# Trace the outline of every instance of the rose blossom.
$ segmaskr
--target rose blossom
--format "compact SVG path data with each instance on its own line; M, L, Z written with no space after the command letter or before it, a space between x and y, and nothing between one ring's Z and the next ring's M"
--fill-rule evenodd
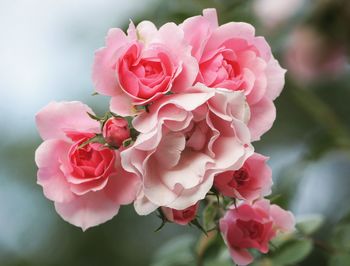
M196 16L185 20L181 26L185 33L185 38L192 47L192 55L199 61L199 72L196 81L203 83L209 87L222 88L226 88L233 91L243 91L247 97L247 101L250 107L251 115L250 120L248 125L251 131L252 136L252 140L258 140L263 133L270 129L276 116L273 101L280 93L284 85L284 78L285 70L281 68L279 64L272 54L269 46L263 37L256 37L254 27L250 24L238 22L231 22L218 27L217 17L215 9L205 9L202 16Z
M268 158L264 156L257 153L255 153L246 160L243 166L239 169L235 171L230 170L219 174L215 177L214 184L215 188L221 193L226 196L243 200L253 200L267 195L271 193L272 179L272 171L266 163Z
M129 138L130 138L130 130L128 125L128 121L126 119L119 117L113 117L109 119L108 119L104 125L103 128L103 136L107 143L111 145L116 147L120 147L123 143L123 141Z
M294 230L294 218L291 212L282 209L276 205L270 205L269 201L264 198L253 203L243 203L236 208L235 206L231 206L222 219L220 219L220 230L225 242L229 249L230 254L234 262L239 265L248 265L253 261L253 257L248 250L252 248L256 249L263 253L267 253L269 249L269 241L275 237L278 232L286 232Z
M345 71L347 62L346 54L344 48L338 43L334 41L330 42L316 30L311 27L297 27L292 33L285 51L285 60L289 70L294 79L303 83L316 80L325 75L328 79L331 75L335 77Z
M143 187L139 194L135 204L136 211L140 214L148 214L160 206L181 210L193 205L205 196L212 186L215 174L224 170L236 170L240 168L247 157L251 155L253 151L250 141L250 134L245 122L249 119L249 110L242 92L233 92L223 89L208 88L200 83L188 89L186 94L173 94L162 98L150 106L149 112L143 113L134 119L133 124L135 128L140 134L133 145L121 153L123 168L143 178Z
M120 205L131 203L134 199L139 186L139 180L135 175L126 172L121 168L119 151L110 150L99 143L88 143L86 142L100 132L100 123L88 117L87 112L94 114L89 107L79 102L51 102L36 115L36 122L40 135L44 141L37 149L35 155L35 160L38 167L37 181L43 188L44 195L55 203L56 210L61 217L68 222L80 227L84 230L102 223L110 219L118 213Z
M197 211L200 203L196 203L196 204L189 207L183 210L178 210L165 207L161 208L162 213L163 213L168 221L176 223L176 224L185 225L189 224L190 222L196 218Z
M168 23L164 25L158 30L153 23L147 21L143 21L135 27L131 21L126 35L121 29L115 28L109 30L106 40L106 47L102 48L96 52L95 57L92 76L97 92L105 95L112 96L110 105L110 109L117 114L125 116L134 114L133 105L144 105L157 99L168 92L173 89L191 86L198 72L198 65L196 60L190 55L190 47L185 44L183 31L174 23Z
M276 0L255 0L253 3L253 8L254 12L258 17L263 24L269 29L273 29L279 26L297 14L297 13L305 4L306 0L290 0L286 1Z

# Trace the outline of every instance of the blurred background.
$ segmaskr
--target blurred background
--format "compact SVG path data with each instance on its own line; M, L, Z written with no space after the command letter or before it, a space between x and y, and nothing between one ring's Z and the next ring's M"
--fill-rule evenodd
M67 1L14 0L0 2L0 89L2 102L0 106L1 131L0 156L0 265L108 265L133 266L162 265L151 263L158 249L175 236L181 236L184 244L189 235L199 235L198 230L169 224L159 232L153 233L161 222L156 216L138 217L131 206L123 207L117 217L101 226L90 229L85 233L62 220L56 213L51 202L44 198L41 187L36 184L36 167L34 161L34 151L41 141L35 128L34 114L51 100L78 100L86 102L98 113L103 114L108 107L108 99L102 96L90 96L94 90L90 77L94 51L104 45L105 32L112 27L120 27L125 29L130 18L136 23L142 20L151 20L158 26L169 21L180 23L187 17L200 14L203 8L216 7L221 24L230 21L245 21L253 24L258 34L266 37L282 66L288 70L285 89L276 101L277 117L274 126L255 146L257 151L269 156L275 184L273 194L278 196L277 203L292 210L298 217L313 214L321 214L326 220L313 238L319 243L308 254L304 260L292 265L321 265L343 266L350 265L350 123L350 2L346 0L182 0L175 1L169 0L83 0ZM187 265L195 265L190 258Z

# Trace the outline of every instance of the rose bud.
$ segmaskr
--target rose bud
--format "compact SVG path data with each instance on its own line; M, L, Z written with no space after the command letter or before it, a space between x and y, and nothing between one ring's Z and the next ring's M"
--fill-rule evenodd
M130 138L130 130L128 124L128 122L123 118L118 117L118 118L114 117L109 119L108 119L103 128L103 137L105 138L106 142L112 146L119 147L123 144L123 141L129 138Z
M269 158L257 153L255 153L246 160L243 166L239 169L235 171L234 170L226 171L215 176L214 186L222 195L243 200L254 200L265 196L271 193L272 179L272 172L270 168L266 163Z
M188 224L196 218L196 214L200 203L196 203L196 204L182 210L178 210L165 207L161 208L163 213L168 221L178 224L182 225L186 225Z
M229 250L229 252L234 262L239 265L249 265L253 260L253 256L250 254L249 249L256 249L262 253L267 253L269 249L269 241L273 239L277 234L279 232L289 232L293 230L295 225L294 218L291 212L283 210L283 209L276 205L270 205L269 200L264 199L251 203L244 203L237 207L231 206L226 213L224 217L220 219L220 230L224 240Z

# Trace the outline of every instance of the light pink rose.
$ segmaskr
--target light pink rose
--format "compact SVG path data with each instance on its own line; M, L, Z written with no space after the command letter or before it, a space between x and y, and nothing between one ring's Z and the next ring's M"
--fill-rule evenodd
M264 26L269 29L273 29L279 26L290 19L292 17L296 15L298 11L302 8L306 1L304 0L290 0L286 1L276 0L255 0L253 3L253 8L254 12L260 19Z
M199 203L196 203L196 204L189 207L183 210L178 210L165 207L161 208L162 213L163 213L168 221L181 225L186 225L188 224L196 218L196 215L199 207Z
M85 230L90 227L100 224L110 219L118 213L120 205L131 203L135 198L136 193L139 188L139 178L135 175L126 172L121 168L119 151L111 150L98 143L85 143L91 138L100 132L100 123L88 117L87 112L94 114L89 107L79 102L51 102L36 115L36 122L40 135L44 141L37 149L35 155L35 160L38 167L37 181L43 188L44 195L55 203L56 210L61 217L68 222Z
M268 158L264 156L257 153L255 153L246 160L244 164L239 170L233 171L232 170L221 173L215 176L214 185L219 192L225 196L239 199L244 200L254 200L262 197L267 195L271 193L272 179L272 171L266 163Z
M269 249L269 241L275 237L278 232L288 232L294 230L294 218L291 212L282 209L276 205L270 205L270 201L263 199L250 204L251 203L243 203L237 207L231 206L222 219L220 219L220 230L225 242L229 249L230 254L234 262L239 265L248 265L253 261L253 257L247 249L256 249L263 253L267 253Z
M149 113L143 113L134 119L133 124L135 128L140 134L133 146L121 152L122 164L125 170L136 174L143 178L143 186L135 203L135 209L140 214L148 214L160 206L181 210L185 209L203 199L212 186L215 174L227 170L236 170L240 168L246 159L254 152L250 142L250 134L246 124L249 118L249 109L243 93L230 91L225 89L218 89L208 88L200 83L188 89L186 94L173 94L162 98L150 106Z
M112 117L106 121L103 127L103 136L107 143L111 145L112 146L118 147L122 146L124 140L130 138L130 130L128 125L128 121L126 119L119 117Z
M285 53L285 60L291 74L296 81L305 82L313 81L323 77L329 78L331 76L336 76L344 72L346 68L347 60L345 52L341 45L335 42L333 43L328 42L320 33L310 27L299 27L291 34Z
M273 101L280 93L284 85L284 78L285 70L281 68L277 60L273 56L270 48L264 37L256 37L254 27L250 24L238 22L231 22L218 27L217 17L215 9L205 9L202 16L196 16L185 20L181 26L185 33L185 38L192 47L192 53L199 63L199 73L197 77L197 81L203 83L209 87L222 88L226 88L233 91L243 91L247 97L251 112L251 117L248 125L251 131L252 136L252 140L258 140L262 134L271 128L276 116Z
M117 28L109 30L106 40L106 47L102 48L96 52L95 57L92 76L97 92L105 95L112 96L110 108L113 112L123 116L131 115L135 113L132 105L144 105L156 100L174 88L188 87L192 85L198 72L198 65L196 60L190 55L190 47L185 44L183 31L174 23L168 23L164 25L158 30L153 23L147 21L143 21L135 27L133 23L130 23L127 35L121 30Z

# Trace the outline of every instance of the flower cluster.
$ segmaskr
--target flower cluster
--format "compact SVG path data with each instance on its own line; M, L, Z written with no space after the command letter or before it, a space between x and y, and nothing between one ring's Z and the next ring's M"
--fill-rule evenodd
M219 26L215 9L205 9L202 16L191 17L179 25L168 23L157 29L153 23L144 21L135 26L131 21L126 35L121 29L111 29L106 36L106 46L98 50L95 55L92 77L97 93L111 97L109 111L102 117L96 116L89 107L79 102L52 102L41 110L36 117L37 127L44 142L37 149L35 157L38 168L38 184L42 186L45 196L54 202L56 210L63 219L84 230L107 221L117 214L121 205L133 203L137 214L146 215L158 210L164 220L182 225L197 223L197 212L210 194L231 199L232 206L225 206L226 213L217 224L235 262L241 265L247 265L253 260L247 249L254 248L263 253L268 252L268 242L280 231L293 230L293 215L262 198L271 193L272 175L265 156L255 153L251 142L258 140L272 125L275 118L275 109L273 101L280 93L284 85L284 71L272 55L271 50L264 38L255 36L254 27L249 24L233 22Z

